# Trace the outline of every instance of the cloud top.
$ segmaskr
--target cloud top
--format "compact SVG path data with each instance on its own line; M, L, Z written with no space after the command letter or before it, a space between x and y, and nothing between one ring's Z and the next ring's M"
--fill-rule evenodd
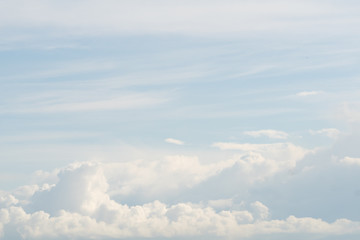
M300 218L291 215L285 219L270 219L270 210L264 203L257 201L249 203L248 207L244 206L240 209L216 210L215 208L225 208L233 204L233 199L222 199L200 203L181 202L174 204L168 204L158 201L152 201L145 204L131 206L114 201L108 193L109 183L103 171L103 164L97 164L85 162L73 164L57 171L58 181L55 185L49 188L37 188L31 196L17 195L18 199L10 193L1 193L0 202L6 202L0 209L0 232L4 239L61 239L68 238L77 239L90 238L95 239L144 237L148 238L171 237L189 237L204 236L221 238L228 237L241 238L245 237L256 238L264 234L314 234L319 235L356 234L360 233L360 223L341 218L331 223L310 217Z

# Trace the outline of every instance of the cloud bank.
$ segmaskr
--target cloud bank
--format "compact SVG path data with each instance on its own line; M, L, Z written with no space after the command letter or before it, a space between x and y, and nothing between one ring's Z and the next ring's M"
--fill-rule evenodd
M292 216L282 220L269 220L269 208L259 201L252 202L249 207L241 210L223 210L217 211L213 208L214 202L210 204L185 202L169 205L156 200L142 205L131 206L114 201L108 193L109 185L104 174L104 164L84 162L74 164L59 170L57 174L58 182L52 186L43 188L38 187L30 196L26 196L19 191L12 193L3 193L0 199L2 206L0 211L1 233L4 239L15 237L23 239L61 239L65 238L84 239L88 238L97 239L145 237L185 237L208 236L223 238L234 237L238 238L259 236L263 234L286 233L308 233L330 235L360 233L360 222L355 222L345 219L340 219L330 223L314 218L299 218Z
M12 191L1 191L0 196L0 232L3 239L85 239L166 238L179 237L189 239L204 237L219 239L260 239L264 236L273 236L279 239L287 239L292 236L303 236L308 239L331 236L357 236L360 232L360 222L344 217L329 221L319 217L288 215L282 218L274 217L274 202L269 198L255 194L259 189L265 192L264 185L270 190L277 192L276 187L282 186L290 197L296 193L305 194L307 190L298 185L298 179L310 179L314 176L329 176L329 169L336 169L340 174L339 162L326 161L328 157L319 152L310 151L290 143L260 144L219 143L213 145L225 151L235 151L232 157L214 162L201 161L195 156L174 155L158 160L147 161L143 160L126 162L78 162L49 172L37 171L37 184L22 186ZM358 164L358 159L346 157L339 161L344 164L344 172L347 164ZM285 201L284 209L292 205L291 197L287 200L278 195L278 201ZM195 192L199 192L201 197L200 201L192 199ZM316 200L308 196L308 201L316 205ZM322 167L323 161L327 162L328 168ZM298 199L300 211L302 201ZM289 187L295 190L285 190ZM215 181L220 185L216 186Z

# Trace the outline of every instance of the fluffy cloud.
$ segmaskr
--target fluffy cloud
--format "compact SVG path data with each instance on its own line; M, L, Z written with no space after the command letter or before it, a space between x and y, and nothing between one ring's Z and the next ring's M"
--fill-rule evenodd
M278 139L285 139L289 136L288 135L286 132L269 129L266 130L251 131L247 131L243 133L246 135L248 135L254 137L258 137L265 136L269 138Z
M332 237L346 239L352 236L358 237L360 233L360 224L356 210L358 202L357 181L359 168L350 168L345 164L357 164L358 158L339 157L340 161L332 161L334 155L340 156L337 144L343 152L343 146L358 141L342 138L330 149L313 152L291 143L247 144L221 142L213 144L220 153L228 153L232 155L216 162L201 160L195 156L173 155L157 160L142 160L126 162L86 162L74 163L51 172L37 171L34 175L39 184L22 186L10 192L0 192L0 231L3 239L69 239L170 238L174 237L187 238L205 237L222 239L227 238L261 239L265 236L276 239L302 238L313 239ZM347 149L350 156L358 156L358 148L354 144L354 151Z
M213 236L221 238L226 237L255 237L263 234L286 233L314 233L326 236L331 235L352 233L356 234L360 232L360 223L341 218L330 224L320 219L308 218L299 218L291 216L283 220L269 220L269 208L259 201L252 202L249 209L233 209L216 211L211 205L232 203L229 200L207 204L181 203L170 205L157 201L153 201L142 205L130 206L113 201L108 193L109 184L99 163L77 163L60 170L58 174L59 180L57 184L47 189L38 188L31 198L29 204L21 204L17 201L11 201L4 207L0 209L0 228L4 239L62 239L66 238L79 239L94 239L144 237L180 237Z
M219 142L212 145L223 150L232 150L241 152L241 154L233 155L242 170L243 173L247 175L251 178L259 179L263 179L265 177L270 176L280 171L289 170L295 167L297 162L303 158L306 154L312 152L308 150L290 143L257 144L249 144L247 143L243 144L239 143Z
M241 178L241 187L245 187L258 181L262 181L270 177L285 171L289 171L295 167L297 163L310 151L301 147L288 143L262 144L245 144L223 143L216 143L213 145L225 149L234 147L237 151L231 156L216 162L209 162L204 159L201 161L198 157L194 156L175 155L167 156L163 159L150 161L142 160L127 162L118 162L106 163L101 166L108 178L110 185L109 191L110 195L120 201L129 201L132 203L142 203L145 201L150 201L162 199L174 199L182 193L195 188L206 182L223 174L228 171L234 171L238 173L233 176L237 181ZM217 195L216 199L224 198Z
M339 136L341 132L338 129L334 128L323 128L325 129L315 130L317 131L312 130L308 131L310 132L310 134L314 135L318 134L320 135L324 135L330 138L335 139Z

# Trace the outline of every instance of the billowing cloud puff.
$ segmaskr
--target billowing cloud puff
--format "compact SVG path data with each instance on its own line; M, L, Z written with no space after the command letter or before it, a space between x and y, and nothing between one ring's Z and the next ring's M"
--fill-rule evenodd
M108 195L109 184L99 163L77 163L59 171L58 175L59 181L53 186L47 189L39 189L31 196L29 204L22 204L13 197L0 211L0 228L4 239L62 239L66 238L77 239L100 239L142 237L183 237L210 236L222 238L227 237L255 237L262 234L285 233L313 233L326 235L331 234L360 233L360 223L344 219L340 219L330 224L320 219L308 218L299 218L291 216L283 220L269 220L269 208L259 201L251 203L249 209L242 209L216 210L207 204L181 203L170 205L157 201L153 201L142 205L129 206L115 201Z
M290 143L257 144L252 144L244 143L246 144L235 143L219 142L212 145L223 150L231 150L241 152L238 154L234 155L235 162L239 165L242 175L247 175L249 180L262 180L279 172L286 170L290 170L296 166L297 161L301 160L306 154L312 152L308 150Z
M38 171L34 174L37 183L19 187L12 191L4 191L0 193L0 232L3 239L74 239L169 238L200 238L198 237L225 239L231 238L260 240L265 236L277 239L290 239L294 236L309 239L326 238L330 236L346 239L350 236L360 236L360 226L355 209L358 202L358 187L356 183L359 168L345 166L358 163L355 157L337 157L335 162L333 156L338 155L336 144L332 150L311 151L290 143L256 144L224 143L214 143L220 153L229 153L230 157L215 161L207 161L196 156L172 155L156 160L143 160L123 162L84 162L74 163L50 172ZM357 147L354 152L349 152L349 156L358 156ZM341 203L333 195L345 196ZM342 145L351 141L342 139L345 143L336 143ZM333 214L327 210L332 209Z

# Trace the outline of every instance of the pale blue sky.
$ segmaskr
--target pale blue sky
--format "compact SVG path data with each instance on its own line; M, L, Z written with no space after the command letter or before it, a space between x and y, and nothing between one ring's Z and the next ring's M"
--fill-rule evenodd
M107 235L98 224L88 236L78 230L60 235L55 232L53 238L122 238L125 234L110 230L110 226L127 229L101 208L89 211L77 194L91 181L104 183L101 191L93 187L82 195L114 211L104 199L109 198L117 203L146 208L147 204L158 200L170 208L181 208L177 204L195 204L202 211L209 206L215 214L211 219L224 217L223 211L229 211L236 216L236 211L247 211L253 218L248 224L266 235L261 223L268 224L276 239L300 238L306 234L308 240L318 236L329 237L359 236L359 194L360 153L358 149L360 112L360 92L359 3L350 0L342 1L174 1L71 1L0 1L0 208L7 213L11 207L23 208L28 215L42 210L56 220L62 210L108 224ZM215 226L198 226L200 233L194 233L185 226L189 238L210 237L220 238L243 237L264 239L239 223L235 226L224 226L225 232L206 230ZM50 239L46 232L35 234L25 227L40 222L3 220L0 213L0 231L6 239L26 236L30 239ZM323 228L318 232L302 227L290 232L291 215L309 222L319 219L326 225L343 218L353 222ZM146 219L152 233L130 233L129 237L183 237L173 228L159 224L171 232L162 231ZM273 225L272 220L284 221L282 227ZM17 226L20 233L13 231L11 226ZM76 186L67 183L80 181Z

